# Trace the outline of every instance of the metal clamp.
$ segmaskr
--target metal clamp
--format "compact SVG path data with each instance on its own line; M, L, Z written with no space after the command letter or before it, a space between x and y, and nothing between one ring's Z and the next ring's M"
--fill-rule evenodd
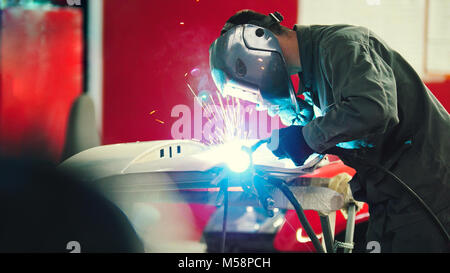
M342 248L350 250L353 250L354 246L354 245L353 241L352 243L348 243L337 241L334 242L334 247L333 252L336 252L337 248Z

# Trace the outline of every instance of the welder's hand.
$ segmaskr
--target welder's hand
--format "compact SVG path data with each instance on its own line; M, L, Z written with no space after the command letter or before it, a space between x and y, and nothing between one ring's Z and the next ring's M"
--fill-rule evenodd
M358 201L354 200L351 189L349 183L351 181L352 177L347 173L341 173L331 178L328 183L328 188L329 188L339 193L343 196L344 201L344 205L341 209L341 213L342 213L345 219L347 219L348 215L348 208L350 203L354 203L356 206L356 212L360 211L365 203Z
M311 101L311 104L306 101L301 99L302 98L297 98L297 102L299 106L300 110L300 114L299 112L296 120L293 125L299 125L304 126L308 124L313 118L314 116L314 112L313 107Z
M293 125L293 126L288 127L277 130L273 130L270 141L267 145L274 155L280 158L289 158L298 166L303 165L306 159L315 152L307 145L303 136L302 130L303 126L297 126Z

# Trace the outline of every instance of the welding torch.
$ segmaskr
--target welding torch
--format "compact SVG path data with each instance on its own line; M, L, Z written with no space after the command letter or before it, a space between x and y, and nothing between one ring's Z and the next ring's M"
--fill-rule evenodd
M269 142L271 138L270 137L265 139L260 140L251 146L250 147L246 146L242 146L242 150L243 150L249 154L251 161L252 159L252 155L261 145Z
M274 215L275 201L269 193L265 188L264 184L265 180L261 178L257 175L254 175L253 179L253 186L257 193L258 198L261 204L267 213L268 217L273 217ZM250 147L246 146L242 146L242 150L248 153L249 158L250 162L250 166L253 166L253 154L261 145L269 142L271 137L264 139L258 141ZM245 191L244 187L243 188Z

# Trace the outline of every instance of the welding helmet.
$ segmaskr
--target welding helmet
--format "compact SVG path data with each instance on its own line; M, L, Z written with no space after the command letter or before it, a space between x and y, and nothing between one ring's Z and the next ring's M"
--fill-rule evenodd
M223 96L232 96L258 104L261 108L291 107L296 113L300 112L292 82L278 40L275 35L267 28L259 26L262 25L268 27L272 24L281 22L282 16L278 13L273 13L266 17L266 22L263 22L258 25L247 24L232 26L228 26L229 29L213 42L209 49L210 57L210 66L212 77L218 89Z

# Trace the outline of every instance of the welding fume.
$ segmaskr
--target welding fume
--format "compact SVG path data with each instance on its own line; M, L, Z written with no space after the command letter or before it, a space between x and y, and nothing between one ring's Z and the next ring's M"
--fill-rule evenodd
M250 10L244 10L236 13L227 20L219 36L210 47L210 69L214 81L223 97L229 96L255 103L260 110L267 110L270 115L278 115L286 128L273 131L270 138L259 142L246 150L250 154L265 142L277 158L290 158L299 167L312 153L338 155L344 163L357 171L350 184L354 198L369 204L370 220L367 241L378 241L382 252L445 252L449 251L450 210L450 116L425 85L408 62L373 32L367 28L347 25L311 26L296 25L291 28L282 25L283 17L278 11L267 15ZM299 90L295 91L290 76L298 73L300 80Z

